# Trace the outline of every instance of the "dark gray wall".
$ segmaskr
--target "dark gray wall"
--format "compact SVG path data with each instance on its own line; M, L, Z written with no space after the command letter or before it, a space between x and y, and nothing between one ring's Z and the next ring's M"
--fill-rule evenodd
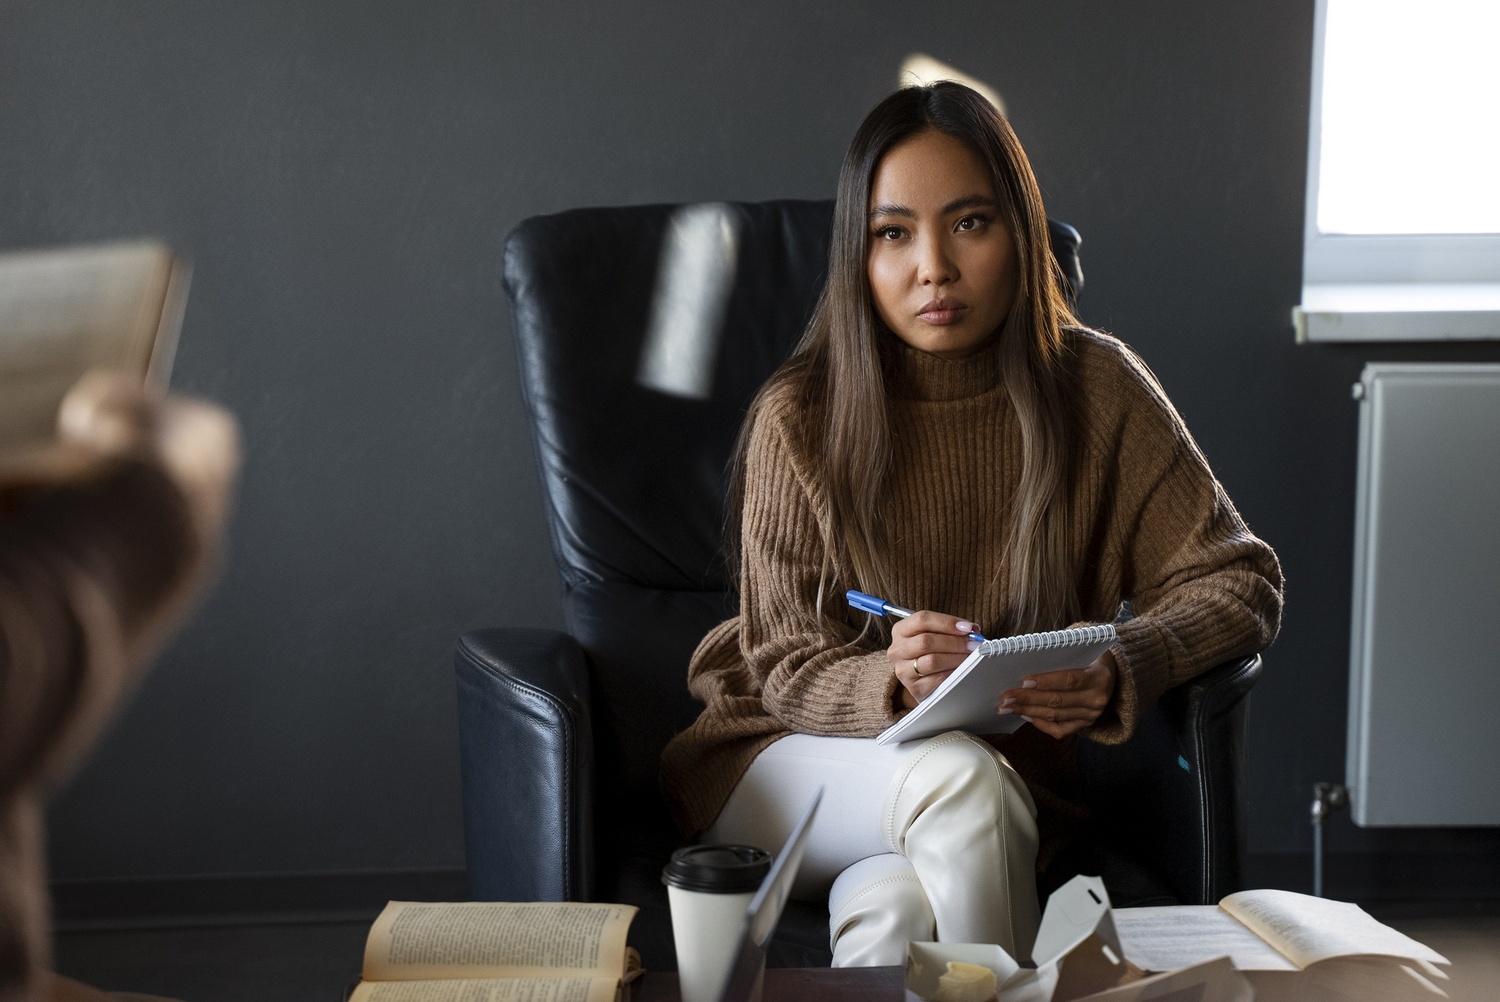
M248 444L244 484L223 580L52 812L53 870L64 878L443 869L462 866L450 645L459 632L482 625L557 625L559 610L496 269L502 237L524 216L585 204L829 196L843 148L862 114L890 87L902 56L924 50L991 82L1003 93L1056 215L1084 232L1085 317L1132 342L1157 371L1251 526L1277 547L1288 573L1288 618L1252 707L1250 846L1266 879L1301 880L1277 856L1306 849L1309 784L1342 776L1356 411L1347 390L1367 358L1500 358L1491 346L1295 347L1287 315L1299 294L1312 0L903 4L769 0L753 4L416 2L3 0L0 4L0 247L161 234L197 262L176 385L223 401L242 418ZM1494 861L1494 832L1359 833L1343 826L1332 835L1367 871L1396 850Z

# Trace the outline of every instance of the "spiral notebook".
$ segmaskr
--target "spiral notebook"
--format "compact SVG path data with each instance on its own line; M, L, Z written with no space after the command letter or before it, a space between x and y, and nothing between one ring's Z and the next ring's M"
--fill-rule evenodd
M1115 642L1117 635L1112 623L1066 630L1026 634L983 642L931 695L875 739L881 745L927 737L952 730L961 730L976 734L1012 733L1026 722L1016 715L996 713L1000 695L1019 686L1022 679L1032 674L1054 670L1085 667Z

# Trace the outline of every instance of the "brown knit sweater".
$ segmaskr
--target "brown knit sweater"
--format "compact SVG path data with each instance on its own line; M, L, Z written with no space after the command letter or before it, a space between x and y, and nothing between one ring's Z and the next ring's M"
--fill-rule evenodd
M1082 458L1071 503L1073 555L1080 607L1086 622L1110 622L1128 598L1136 617L1118 626L1118 681L1112 704L1086 735L1111 744L1129 737L1142 710L1167 689L1218 663L1266 648L1280 627L1282 575L1274 553L1245 526L1160 386L1134 352L1107 335L1079 330L1069 335L1070 360L1081 399ZM689 690L707 705L695 723L673 739L662 756L663 782L680 828L694 834L711 823L758 752L788 733L872 737L893 722L897 686L882 638L865 629L866 615L847 608L840 583L826 595L815 628L805 611L816 607L828 512L815 477L817 444L800 403L785 395L768 400L750 433L744 510L741 614L709 632L689 665ZM1009 504L1023 463L1020 432L991 352L953 361L908 349L891 388L891 415L894 456L887 526L893 552L892 601L970 618L984 631L1008 619L1003 552ZM1081 812L1069 783L1072 740L1056 741L1029 726L997 742L1030 785L1042 813L1043 840Z

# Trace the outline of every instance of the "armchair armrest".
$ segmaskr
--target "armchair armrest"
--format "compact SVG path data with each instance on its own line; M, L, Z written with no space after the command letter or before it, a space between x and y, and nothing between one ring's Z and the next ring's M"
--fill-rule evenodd
M1167 692L1142 718L1133 737L1120 746L1101 746L1085 740L1078 745L1078 765L1095 825L1106 833L1109 841L1146 863L1182 904L1212 904L1239 887L1243 838L1245 698L1261 672L1261 658L1257 655L1224 663Z
M1202 869L1195 879L1185 882L1199 886L1200 904L1216 904L1221 897L1240 888L1244 838L1245 768L1244 720L1247 695L1261 674L1262 662L1259 654L1222 664L1178 687L1164 698L1178 724L1179 746L1198 788L1199 825L1203 833Z
M593 891L592 858L593 742L587 665L582 647L564 632L533 629L493 629L468 633L459 640L455 654L457 681L465 840L471 897L477 900L589 900Z

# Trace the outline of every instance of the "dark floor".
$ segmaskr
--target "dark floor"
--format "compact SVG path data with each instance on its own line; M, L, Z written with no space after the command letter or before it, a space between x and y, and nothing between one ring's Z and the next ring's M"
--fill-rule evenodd
M322 923L66 932L57 937L57 965L63 973L107 989L146 992L194 1002L337 1002L359 973L367 922L328 922ZM1452 960L1452 981L1445 986L1453 1002L1494 1002L1500 998L1500 915L1450 917L1386 917L1388 922Z

